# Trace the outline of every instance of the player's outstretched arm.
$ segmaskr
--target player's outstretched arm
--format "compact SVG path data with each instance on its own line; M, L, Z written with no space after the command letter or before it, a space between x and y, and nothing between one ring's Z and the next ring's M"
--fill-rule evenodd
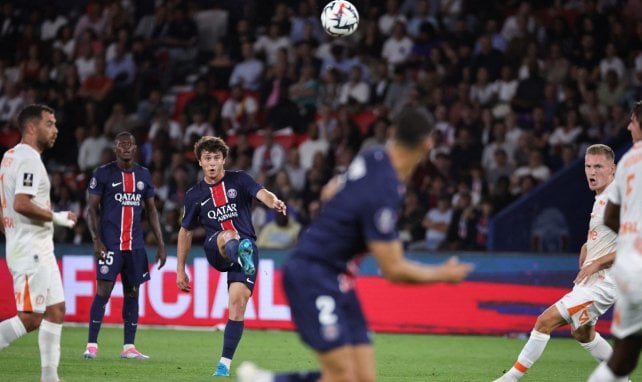
M464 263L460 263L456 257L452 257L445 262L439 265L426 265L413 262L404 257L402 243L397 240L395 241L374 241L368 242L368 246L379 266L385 278L393 282L406 283L432 283L441 282L456 283L462 281L473 269L472 264Z
M192 232L184 227L181 227L178 234L177 249L177 275L176 284L179 289L184 292L190 292L191 289L189 277L186 272L186 262L192 243Z
M158 213L154 201L154 197L145 199L145 205L148 217L148 220L151 227L157 243L157 248L155 260L159 264L157 269L161 269L165 264L167 255L166 253L165 244L163 239L161 230L160 225Z
M285 203L281 200L273 193L263 188L256 193L256 198L270 208L274 209L276 211L285 215L287 212L287 207Z

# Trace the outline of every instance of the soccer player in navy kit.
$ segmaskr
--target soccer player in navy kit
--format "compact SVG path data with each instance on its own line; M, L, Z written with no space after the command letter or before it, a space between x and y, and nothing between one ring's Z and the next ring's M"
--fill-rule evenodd
M207 259L211 266L221 272L227 272L227 278L229 298L228 305L228 320L225 327L222 355L213 376L228 376L232 358L243 333L245 308L254 288L258 263L258 251L255 243L256 237L251 220L251 212L252 202L255 198L280 213L286 214L286 204L242 171L226 171L224 167L229 149L223 140L217 137L205 136L195 143L194 150L205 177L185 194L183 217L177 243L177 287L186 293L192 290L185 270L186 260L192 244L192 230L202 225L206 231L206 238L203 246Z
M132 359L145 359L150 358L139 352L134 345L138 319L139 305L138 300L140 284L150 279L148 261L144 243L141 221L144 206L150 226L158 243L156 258L159 263L159 270L166 262L166 253L157 211L154 202L155 192L148 169L134 162L136 147L134 136L128 132L121 132L115 138L113 147L117 160L97 168L88 186L88 204L87 208L88 226L92 237L96 261L97 291L91 306L88 341L84 357L90 359L96 358L98 349L97 340L105 311L105 307L111 295L117 275L121 275L124 295L122 313L124 324L124 348L120 354L121 358Z
M402 205L405 190L404 182L408 180L419 162L429 153L432 143L429 137L430 125L423 115L415 111L405 111L397 118L393 136L386 146L373 148L355 158L345 174L333 179L325 188L322 194L325 203L320 213L301 237L283 266L283 286L291 308L292 317L302 340L315 351L321 371L275 375L246 361L238 369L239 381L246 381L374 381L376 377L374 354L367 325L354 286L359 257L367 251L372 253L384 277L394 282L411 283L459 282L471 271L472 265L459 263L455 257L438 266L430 266L408 261L403 255L403 247L396 230L397 214Z

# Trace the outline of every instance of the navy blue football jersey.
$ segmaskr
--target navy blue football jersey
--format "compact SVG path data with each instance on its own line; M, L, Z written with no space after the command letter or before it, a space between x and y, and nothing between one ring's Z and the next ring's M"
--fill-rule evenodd
M237 231L242 238L256 239L255 233L251 218L252 203L257 194L263 187L247 174L240 171L226 171L221 181L210 186L203 179L185 193L183 218L181 226L191 231L201 225L205 228L208 236L218 231L229 230Z
M155 193L149 170L138 164L134 164L131 170L122 170L115 161L96 169L89 185L88 192L101 197L100 206L100 231L101 239L109 250L118 249L122 251L144 248L144 241L141 223L141 216L144 206L145 199L154 197Z
M291 255L295 258L311 259L328 265L340 272L349 272L348 265L352 259L366 251L367 241L392 241L398 238L396 227L399 210L402 204L405 187L397 176L385 151L379 147L362 153L354 159L345 174L341 176L341 186L335 195L324 206L309 228L303 232Z

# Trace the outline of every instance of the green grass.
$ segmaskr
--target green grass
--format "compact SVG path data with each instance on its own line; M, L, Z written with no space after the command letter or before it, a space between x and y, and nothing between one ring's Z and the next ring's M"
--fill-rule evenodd
M109 327L101 330L99 358L95 360L82 359L87 333L86 327L65 327L63 331L60 375L66 382L89 381L214 381L219 379L210 376L219 357L223 334L219 331L172 330L140 328L137 337L137 347L152 358L146 361L118 359L122 345L122 329ZM464 382L491 381L512 365L526 340L479 336L449 336L376 334L374 340L377 360L378 380L391 382L424 381ZM247 330L236 354L232 374L241 361L250 360L262 367L280 371L316 369L316 363L313 354L301 344L294 332ZM573 339L553 338L542 356L523 381L585 381L597 364ZM36 332L22 338L0 353L0 381L38 381L40 366ZM642 381L642 372L638 371L632 376L634 381Z

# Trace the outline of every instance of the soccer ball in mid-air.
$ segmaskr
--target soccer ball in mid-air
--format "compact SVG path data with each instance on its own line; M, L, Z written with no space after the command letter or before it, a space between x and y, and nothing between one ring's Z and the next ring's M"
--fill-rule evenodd
M350 2L343 0L335 0L330 2L323 8L320 19L324 30L330 35L335 37L348 36L356 31L359 23L359 15L355 6Z

